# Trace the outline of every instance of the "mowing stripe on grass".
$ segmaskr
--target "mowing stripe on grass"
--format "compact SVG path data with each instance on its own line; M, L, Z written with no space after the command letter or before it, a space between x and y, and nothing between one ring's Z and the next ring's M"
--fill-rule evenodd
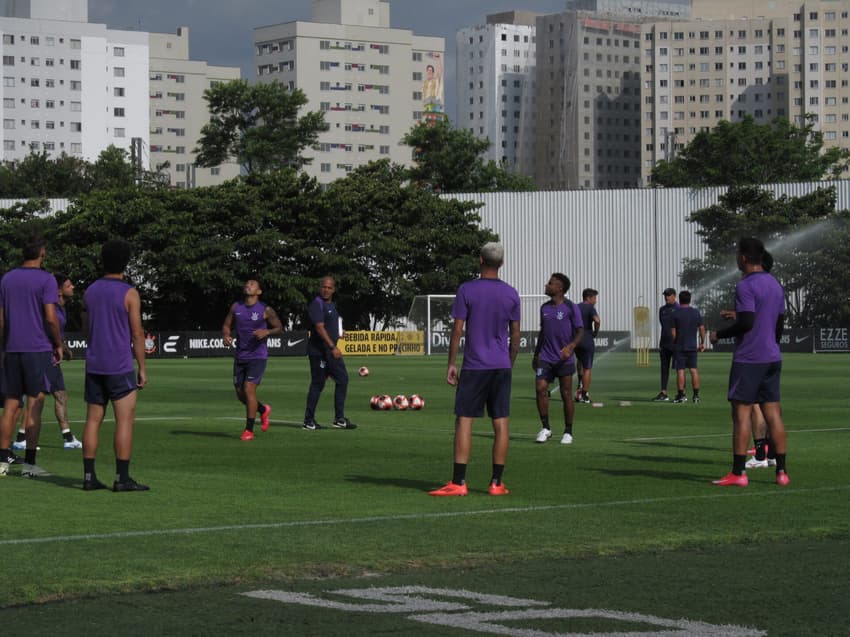
M640 442L665 440L688 439L714 438L719 437L729 438L730 432L725 432L716 434L696 434L688 435L666 436L650 437L628 438L622 440L625 442ZM840 428L804 429L786 429L786 433L792 433L796 434L805 433L816 433L850 431L850 427L844 427Z
M265 529L274 529L355 524L464 517L510 513L522 513L588 509L618 506L628 506L654 504L662 504L679 501L715 499L726 497L766 497L850 490L850 484L808 489L784 489L771 492L754 492L734 493L724 490L708 495L682 496L663 498L652 498L599 502L541 506L511 507L501 509L378 516L355 518L342 518L323 520L310 520L173 529L153 529L142 531L130 531L96 534L88 534L0 540L0 546L53 543L81 540L107 540L134 537L147 537L165 535L183 535Z

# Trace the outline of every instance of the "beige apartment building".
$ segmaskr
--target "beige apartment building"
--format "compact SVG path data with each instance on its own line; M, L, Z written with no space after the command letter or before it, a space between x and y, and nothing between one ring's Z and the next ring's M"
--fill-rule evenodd
M827 147L850 148L850 72L850 0L825 0L810 2L783 0L742 1L722 0L695 0L690 20L645 23L641 35L642 108L641 112L642 182L648 184L651 171L657 161L670 159L700 132L714 128L721 120L738 121L748 115L761 124L780 116L800 126L812 114Z
M330 129L320 135L318 149L308 149L304 155L312 160L303 170L324 185L371 161L385 158L397 164L411 165L412 150L400 142L416 123L445 117L444 71L444 38L419 36L406 29L390 28L390 4L384 0L313 0L311 22L298 21L255 28L254 39L257 80L263 82L278 81L289 88L302 90L308 99L307 110L323 112Z
M173 187L184 188L216 185L240 175L240 166L235 162L209 168L195 167L195 151L202 129L209 120L207 103L203 96L205 91L216 84L240 79L240 69L236 67L211 66L204 61L191 60L189 56L189 28L180 26L174 34L149 33L150 64L149 85L150 109L150 134L149 139L150 169L161 174Z

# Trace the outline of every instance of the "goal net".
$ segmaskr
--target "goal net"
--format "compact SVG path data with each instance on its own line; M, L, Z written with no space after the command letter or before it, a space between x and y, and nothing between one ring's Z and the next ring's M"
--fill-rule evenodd
M451 309L456 295L420 295L415 297L412 303L403 329L412 330L419 330L424 332L426 344L426 354L431 354L434 346L444 342L452 326ZM536 332L539 328L539 307L549 299L544 295L520 295L521 309L521 332Z

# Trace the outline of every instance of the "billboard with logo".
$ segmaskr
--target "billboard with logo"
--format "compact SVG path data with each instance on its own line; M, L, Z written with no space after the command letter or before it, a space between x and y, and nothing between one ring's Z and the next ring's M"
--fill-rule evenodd
M225 346L221 331L193 332L164 332L153 331L145 333L145 347L147 358L187 358L210 357L231 357L235 349ZM307 331L292 331L268 338L269 356L305 356L307 352ZM66 340L74 358L85 358L87 342L83 335L78 333L67 333Z
M784 330L780 340L780 351L784 353L812 353L815 349L815 330L808 328L789 328ZM734 349L734 338L722 339L713 347L713 351L722 352L732 352Z
M814 330L815 334L814 343L815 352L850 352L850 328L846 327L826 327L824 328L817 328Z
M594 340L597 354L613 351L630 351L631 341L631 333L627 331L605 331L599 333ZM448 353L451 330L435 330L431 332L430 353L435 354ZM519 353L533 353L536 346L538 331L521 331ZM460 347L462 352L464 344L464 337L461 337Z

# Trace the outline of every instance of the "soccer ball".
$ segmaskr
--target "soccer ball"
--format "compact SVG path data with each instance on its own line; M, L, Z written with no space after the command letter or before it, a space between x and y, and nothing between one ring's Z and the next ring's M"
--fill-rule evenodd
M362 377L368 376L369 374L369 370L367 367L363 366L358 369L358 374Z
M396 410L406 410L409 406L409 402L407 397L403 395L397 395L392 399L392 403Z
M421 410L425 405L425 401L419 394L414 394L409 397L409 405L410 409L415 410Z
M393 401L391 397L387 395L380 395L377 402L378 406L377 405L376 409L381 410L390 410L393 405Z
M379 395L375 395L371 397L370 401L370 405L371 409L375 410L379 410L380 408L380 402L381 396Z

